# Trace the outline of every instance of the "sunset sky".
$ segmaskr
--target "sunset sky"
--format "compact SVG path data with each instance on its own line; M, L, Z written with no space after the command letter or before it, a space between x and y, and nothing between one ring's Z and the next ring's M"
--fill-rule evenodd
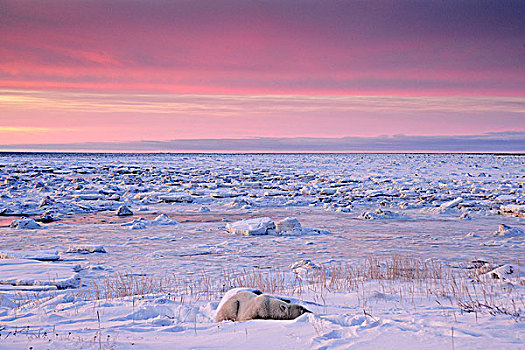
M499 135L504 139L509 135L525 145L525 1L218 1L73 1L10 1L0 0L0 149L68 148L62 144L88 144L82 149L97 149L109 143L120 143L123 149L133 149L133 142L185 140L277 138L358 138L362 140L401 135L423 137L439 136L446 143L446 136Z

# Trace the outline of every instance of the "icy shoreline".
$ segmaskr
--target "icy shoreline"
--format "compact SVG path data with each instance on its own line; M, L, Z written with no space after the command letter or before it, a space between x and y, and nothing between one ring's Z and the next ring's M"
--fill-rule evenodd
M520 348L525 340L522 334L524 285L522 259L525 254L525 220L520 214L525 201L525 157L514 155L377 155L102 155L0 154L0 253L9 260L30 259L19 263L44 272L17 281L39 280L43 283L10 283L7 277L0 287L0 347L17 349L28 344L37 348L47 343L58 349L91 348L185 348L206 347L257 348L284 345L288 348L378 348L385 342L409 348L449 348L452 336L457 348L474 348L492 344L497 348ZM459 302L426 292L421 286L432 281L427 278L414 280L374 278L354 281L359 288L329 289L305 285L303 291L283 288L280 294L306 301L315 313L292 321L255 321L215 324L211 315L228 286L215 286L207 297L197 298L187 288L192 285L205 289L224 279L225 271L231 271L230 279L239 278L245 270L255 274L273 271L283 281L305 278L304 274L320 272L320 266L360 266L371 257L384 262L395 255L439 263L443 271L489 273L474 284L479 288L487 284L512 294L521 316L517 317L477 304L471 311ZM109 297L100 297L118 279L144 286L128 295L121 288ZM59 268L62 277L80 283L55 287L46 264ZM479 303L503 308L498 298ZM266 235L243 235L259 229L259 224ZM36 221L21 221L7 227L24 216ZM473 284L462 277L457 283ZM338 275L332 270L326 278Z

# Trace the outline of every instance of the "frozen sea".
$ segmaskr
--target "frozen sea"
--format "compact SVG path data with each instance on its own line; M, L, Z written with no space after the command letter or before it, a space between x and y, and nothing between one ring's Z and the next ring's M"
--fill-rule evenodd
M0 153L0 349L62 349L239 348L319 349L438 348L523 349L525 345L523 260L525 256L525 156L496 154L180 154ZM216 323L213 314L226 290L236 287L250 287L289 298L313 311L290 321L262 320ZM299 226L288 228L288 222L299 222Z

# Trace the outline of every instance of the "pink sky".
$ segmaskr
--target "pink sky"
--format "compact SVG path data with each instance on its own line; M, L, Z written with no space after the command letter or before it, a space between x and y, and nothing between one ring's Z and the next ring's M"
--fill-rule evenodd
M0 145L19 144L183 139L196 138L291 137L339 137L346 136L472 134L499 131L525 131L525 48L524 3L519 1L439 2L403 1L340 2L290 1L54 1L22 1L0 1Z

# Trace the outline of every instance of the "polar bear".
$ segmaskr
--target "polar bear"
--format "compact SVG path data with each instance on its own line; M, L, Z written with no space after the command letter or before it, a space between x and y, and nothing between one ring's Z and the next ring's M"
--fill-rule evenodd
M299 304L293 304L269 295L259 293L255 293L251 291L242 291L235 294L228 299L217 312L216 321L219 322L227 320L236 321L241 321L255 319L290 320L296 318L305 313L311 312Z

